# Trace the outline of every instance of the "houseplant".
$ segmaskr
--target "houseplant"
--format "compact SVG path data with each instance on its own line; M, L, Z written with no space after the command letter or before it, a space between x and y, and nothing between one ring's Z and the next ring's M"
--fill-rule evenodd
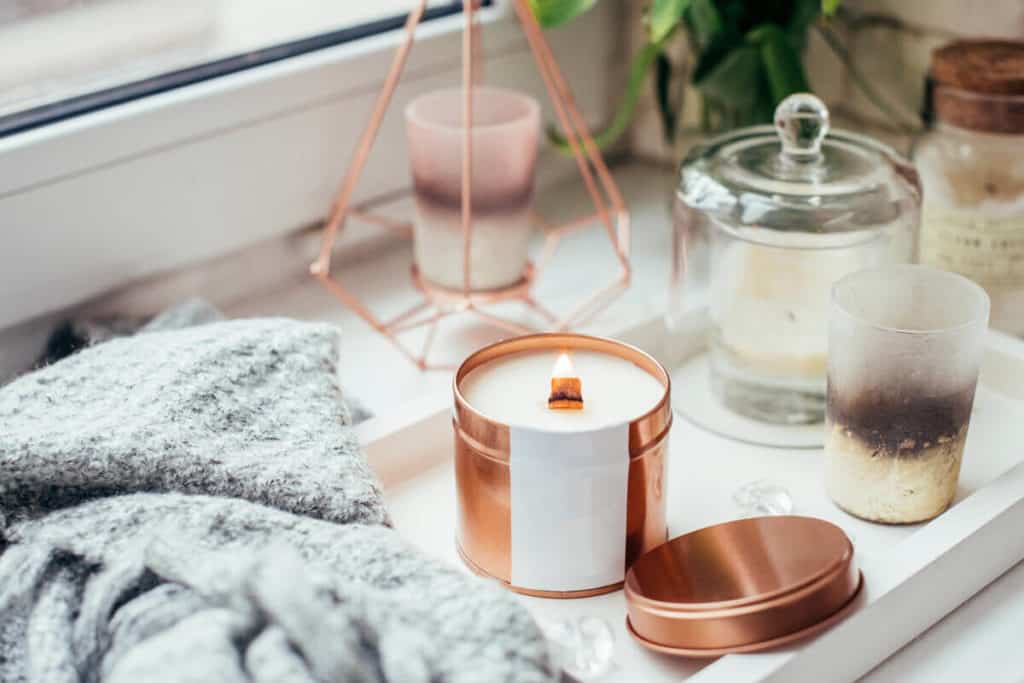
M701 95L700 129L704 134L769 121L776 105L789 94L810 90L801 59L810 31L816 30L850 71L852 79L876 105L885 110L886 106L867 80L857 73L843 46L828 24L842 0L652 0L646 11L645 41L633 58L627 85L612 123L594 135L602 148L617 140L629 126L644 83L649 74L653 75L655 95L666 141L673 144L680 129L684 88L688 83ZM598 0L528 0L542 27L562 25L594 6ZM689 68L681 69L669 58L668 50L674 41L685 40L689 54ZM554 143L564 147L565 143L555 131L548 132Z

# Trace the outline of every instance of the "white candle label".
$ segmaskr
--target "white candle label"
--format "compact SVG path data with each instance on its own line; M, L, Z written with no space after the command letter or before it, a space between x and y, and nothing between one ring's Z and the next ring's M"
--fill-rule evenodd
M625 423L585 432L555 432L512 426L510 432L511 584L523 588L548 591L574 591L600 587L624 581L629 457L628 452L629 424Z

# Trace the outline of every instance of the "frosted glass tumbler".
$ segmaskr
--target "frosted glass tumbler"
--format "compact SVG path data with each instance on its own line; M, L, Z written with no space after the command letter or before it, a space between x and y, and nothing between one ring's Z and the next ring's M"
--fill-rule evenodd
M828 346L827 427L824 467L827 491L838 506L852 514L868 520L891 523L909 523L927 520L946 510L955 495L983 349L989 314L989 297L979 285L962 276L921 266L904 265L867 269L842 278L832 288Z
M475 291L499 289L515 284L523 277L527 262L531 229L530 212L540 126L540 108L535 99L515 91L479 86L473 90L472 137L472 235L470 257L470 288ZM464 246L461 215L463 130L462 125L463 92L461 87L427 93L413 100L405 110L407 136L416 208L414 227L414 256L421 275L433 283L449 289L464 289Z

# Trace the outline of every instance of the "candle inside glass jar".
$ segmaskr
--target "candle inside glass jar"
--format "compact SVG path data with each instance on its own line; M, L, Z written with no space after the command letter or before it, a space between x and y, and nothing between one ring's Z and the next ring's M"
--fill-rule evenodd
M469 243L469 286L473 291L498 289L515 284L524 276L533 224L530 216L538 140L540 136L540 108L536 100L524 94L499 88L476 86L473 95L471 163L471 214L472 236ZM459 291L465 286L465 237L463 233L463 120L464 93L460 87L426 93L411 102L406 109L407 138L416 208L412 234L415 260L421 275L434 284Z
M556 431L583 431L628 422L652 410L664 398L665 388L657 378L630 361L610 354L586 350L575 350L568 354L576 376L586 389L581 409L552 409L549 405L553 383L553 368L562 350L547 351L533 351L514 354L493 360L471 371L460 382L460 391L468 404L488 418L504 424Z

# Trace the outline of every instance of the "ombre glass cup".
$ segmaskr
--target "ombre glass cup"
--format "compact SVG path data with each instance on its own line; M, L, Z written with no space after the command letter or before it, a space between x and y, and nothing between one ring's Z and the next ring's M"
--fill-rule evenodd
M827 490L837 506L860 518L884 523L910 523L928 520L943 512L954 500L983 352L990 308L988 295L979 285L960 275L916 265L894 265L859 271L838 281L832 289L828 343L827 430L824 471Z
M516 285L525 278L532 227L530 215L540 124L540 109L536 100L522 93L483 86L473 88L471 143L471 234L469 257L469 288L473 291L497 290ZM464 290L464 240L462 217L463 89L455 88L429 92L413 100L404 110L416 208L413 235L415 260L421 277L435 285L452 290Z

